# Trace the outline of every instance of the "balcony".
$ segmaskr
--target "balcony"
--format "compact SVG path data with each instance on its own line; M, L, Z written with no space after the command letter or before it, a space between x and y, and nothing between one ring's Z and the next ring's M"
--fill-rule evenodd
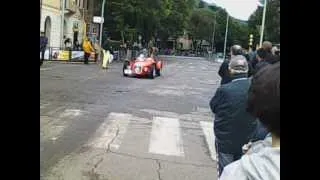
M65 0L65 13L67 14L71 14L76 13L77 7L75 0Z

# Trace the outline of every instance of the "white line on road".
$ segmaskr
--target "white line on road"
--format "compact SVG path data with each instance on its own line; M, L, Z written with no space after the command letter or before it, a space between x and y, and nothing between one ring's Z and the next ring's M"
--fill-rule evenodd
M200 121L200 124L202 128L203 132L204 133L207 144L210 151L211 158L214 160L216 160L216 153L214 143L215 145L215 140L213 130L213 123L211 122L204 121Z
M131 119L132 119L132 115L131 114L119 113L111 112L96 132L94 139L89 143L89 146L96 148L103 148L107 149L109 144L111 149L115 150L119 149L120 146L128 125L129 124Z
M60 114L60 118L69 117L73 117L78 116L82 114L83 114L84 111L83 111L79 109L67 109L62 113Z
M154 117L153 119L152 130L150 140L149 149L149 153L168 155L175 156L184 156L183 145L183 144L180 131L180 126L179 119L174 118L158 117Z
M53 68L40 68L40 71L51 70Z

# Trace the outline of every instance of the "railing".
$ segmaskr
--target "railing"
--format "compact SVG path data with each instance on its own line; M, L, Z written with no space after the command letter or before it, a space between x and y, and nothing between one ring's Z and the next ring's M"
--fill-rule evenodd
M80 50L78 51L73 50L69 49L62 49L59 47L47 47L44 56L44 60L55 61L83 61L84 57L84 52ZM94 53L93 53L89 60L92 61L94 61ZM40 59L41 57L41 51L40 53Z

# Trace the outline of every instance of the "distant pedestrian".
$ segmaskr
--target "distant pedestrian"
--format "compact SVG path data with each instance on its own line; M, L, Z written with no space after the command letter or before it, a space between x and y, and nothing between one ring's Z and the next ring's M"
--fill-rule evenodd
M78 40L76 40L74 46L74 50L79 51L80 49L80 44Z
M95 52L94 48L92 47L91 43L86 36L83 43L84 57L84 64L88 64L89 58L91 54L91 53Z
M44 32L41 32L40 37L40 49L41 55L40 62L40 66L43 64L45 52L47 47L48 42L48 38L45 36Z
M253 143L246 153L241 159L226 166L219 180L248 180L252 179L269 180L280 180L280 61L263 69L253 76L252 83L248 95L248 111L255 117L260 119L261 123L271 132L271 136L268 136L265 140Z
M71 40L70 38L67 38L64 40L65 50L71 50L72 45Z
M215 115L214 122L214 132L216 140L216 150L218 158L218 169L219 175L221 175L223 168L227 165L241 158L242 152L242 146L250 140L253 133L255 132L257 124L254 117L249 114L246 110L247 104L248 91L250 86L250 80L248 77L248 63L244 56L240 55L235 56L233 54L228 66L231 82L221 85L217 90L210 102L210 108ZM239 50L239 47L235 48Z

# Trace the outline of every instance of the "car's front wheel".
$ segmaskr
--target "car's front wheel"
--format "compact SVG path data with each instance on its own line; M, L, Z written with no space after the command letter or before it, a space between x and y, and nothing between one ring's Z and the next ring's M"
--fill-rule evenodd
M129 75L125 73L125 69L126 70L129 63L128 62L124 62L123 67L123 76L125 76L125 77Z
M154 78L156 75L156 69L155 65L153 65L150 72L149 77L150 79L154 79Z

